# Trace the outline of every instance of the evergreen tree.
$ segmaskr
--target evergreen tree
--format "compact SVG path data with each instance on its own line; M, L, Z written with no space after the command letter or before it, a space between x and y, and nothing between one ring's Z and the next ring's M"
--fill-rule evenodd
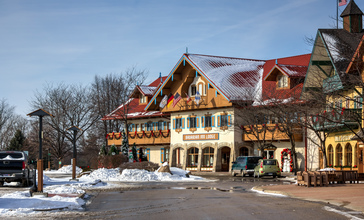
M20 130L17 130L15 133L13 138L11 139L10 144L7 148L7 150L16 151L21 151L23 150L23 146L25 138L23 134Z
M125 130L123 130L122 137L122 147L121 145L122 153L126 156L128 156L128 152L129 148L127 137L125 133Z
M115 146L115 144L113 144L110 149L109 154L110 155L116 155L117 154L117 150Z
M133 159L134 161L138 161L137 154L136 144L134 142L132 149Z

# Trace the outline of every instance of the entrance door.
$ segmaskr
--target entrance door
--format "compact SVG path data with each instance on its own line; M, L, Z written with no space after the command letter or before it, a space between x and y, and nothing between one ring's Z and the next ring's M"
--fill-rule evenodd
M223 147L221 150L221 171L226 172L230 171L229 170L230 160L230 148L227 147Z
M359 161L358 168L358 172L360 173L364 173L364 161L363 163L364 157L363 158L364 154L364 149L363 147L359 147L358 156Z

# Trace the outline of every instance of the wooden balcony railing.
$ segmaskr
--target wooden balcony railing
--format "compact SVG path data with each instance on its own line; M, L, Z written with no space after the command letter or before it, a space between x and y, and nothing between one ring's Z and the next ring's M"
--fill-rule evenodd
M129 145L133 145L134 143L137 145L145 145L166 144L170 144L170 137L171 133L170 130L156 130L152 131L140 131L136 132L136 131L128 133L128 137ZM110 133L107 135L108 145L116 144L114 145L118 146L121 146L123 138L122 139L122 134L121 132L117 133L113 132L114 133Z
M337 129L339 130L348 129L348 125L352 128L360 127L359 126L363 120L362 115L362 109L344 109L344 108L340 110L342 111L337 110L333 110L330 112L325 112L319 115L312 116L311 119L314 126L317 130L322 131Z

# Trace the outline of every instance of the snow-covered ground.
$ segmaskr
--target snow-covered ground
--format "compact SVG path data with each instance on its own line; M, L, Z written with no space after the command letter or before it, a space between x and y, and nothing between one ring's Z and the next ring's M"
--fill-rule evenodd
M51 197L37 196L31 197L29 190L25 191L16 191L11 193L3 194L0 198L0 216L4 217L9 216L23 216L41 211L48 210L59 211L63 210L67 211L78 210L82 210L85 203L85 200L77 196L84 195L87 199L87 193L85 196L85 189L96 189L120 187L118 184L110 183L115 181L124 182L136 182L159 181L174 181L178 182L185 181L208 181L201 177L191 175L188 177L186 176L187 172L181 169L172 167L170 169L173 175L168 173L154 172L149 172L145 170L131 169L126 169L120 174L120 169L108 169L102 168L94 171L87 175L84 175L77 179L80 181L70 181L69 178L48 178L47 173L72 173L72 168L69 166L56 171L45 171L43 181L44 185L43 192L48 193ZM81 168L77 168L77 173L81 172Z

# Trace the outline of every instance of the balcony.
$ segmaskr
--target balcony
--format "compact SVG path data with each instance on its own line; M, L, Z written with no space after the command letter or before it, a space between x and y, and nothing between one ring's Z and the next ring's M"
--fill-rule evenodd
M129 132L128 137L129 145L133 145L134 143L137 145L151 145L166 144L170 144L170 138L171 134L170 130L157 130L153 131L147 131ZM114 144L117 146L121 146L122 144L122 133L118 133L112 132L114 133L109 133L107 136L108 144L109 146Z
M289 137L287 135L284 131L284 127L278 124L266 124L266 125L244 126L243 133L243 141L260 141L264 140L283 141L289 141ZM302 128L301 130L298 126L294 135L294 139L297 141L302 141L303 139Z
M362 123L363 118L362 117L362 110L361 108L359 109L342 109L340 113L338 110L333 110L330 112L326 112L326 111L322 114L317 116L317 115L312 117L312 122L314 126L315 129L319 131L330 131L335 130L340 131L345 130L350 128L355 129L359 127Z

